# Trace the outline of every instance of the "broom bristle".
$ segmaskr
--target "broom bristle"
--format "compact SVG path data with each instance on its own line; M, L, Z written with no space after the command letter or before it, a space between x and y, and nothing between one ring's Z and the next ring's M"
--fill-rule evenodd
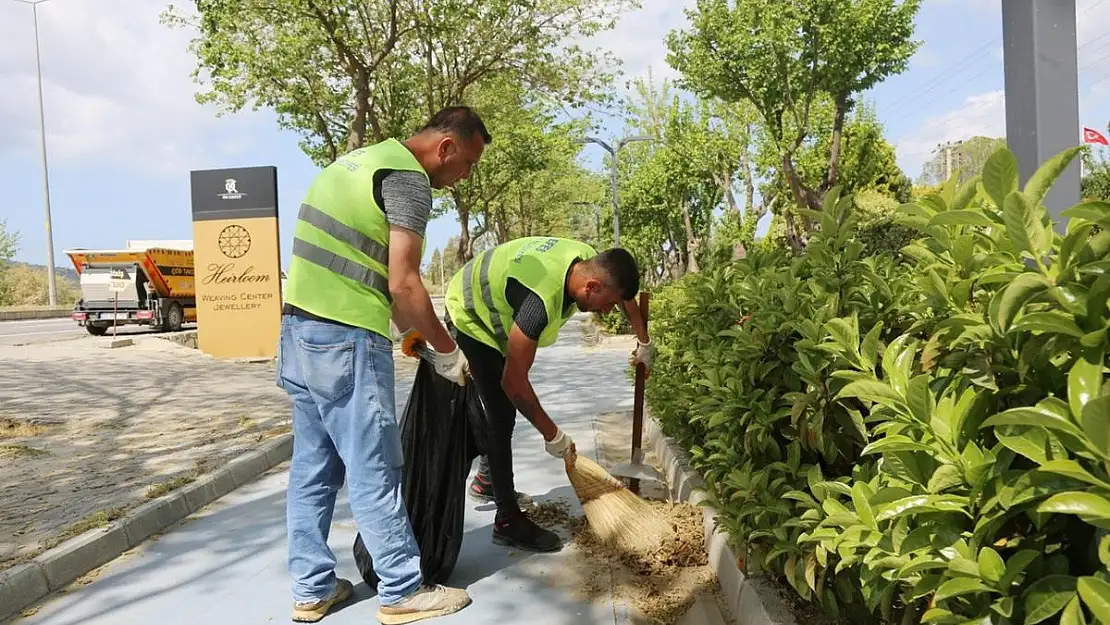
M667 519L648 503L629 490L594 461L581 456L576 456L573 467L568 466L568 476L582 505L587 520L594 534L603 542L628 553L648 553L659 547L667 537L673 534L673 528Z

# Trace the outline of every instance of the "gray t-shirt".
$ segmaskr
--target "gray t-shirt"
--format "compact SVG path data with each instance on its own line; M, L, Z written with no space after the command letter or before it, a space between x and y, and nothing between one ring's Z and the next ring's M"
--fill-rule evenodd
M432 207L432 191L428 180L422 173L411 171L392 171L375 181L374 193L379 204L385 212L389 224L408 229L423 237Z

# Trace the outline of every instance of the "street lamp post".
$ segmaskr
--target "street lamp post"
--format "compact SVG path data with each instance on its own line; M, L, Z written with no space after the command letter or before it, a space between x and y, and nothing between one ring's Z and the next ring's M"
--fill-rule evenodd
M49 303L52 307L57 305L57 298L51 212L50 201L49 184L43 99L42 76L37 7L48 0L13 0L25 4L32 5L35 45L39 118L41 155L43 174L45 220L47 251L47 268Z
M592 207L594 211L595 221L595 243L598 249L601 249L600 221L600 207L598 204L591 202L579 201L573 203L576 205Z
M595 143L608 151L612 158L611 169L611 175L614 229L614 246L620 247L619 211L618 188L618 152L629 143L636 141L652 141L651 137L643 135L624 137L619 141L615 149L602 140L592 137L575 140L577 144Z

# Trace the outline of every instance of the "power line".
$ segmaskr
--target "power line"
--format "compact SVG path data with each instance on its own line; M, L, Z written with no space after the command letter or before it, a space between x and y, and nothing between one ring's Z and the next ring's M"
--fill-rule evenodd
M920 89L906 97L900 98L891 103L891 107L900 107L904 104L911 101L915 101L917 97L925 94L937 86L953 78L963 71L974 66L974 63L967 65L961 65L966 61L971 59L990 46L999 42L999 37L985 42L962 58L947 66L943 69L932 79L920 87ZM951 68L960 64L960 68L954 71L950 71Z

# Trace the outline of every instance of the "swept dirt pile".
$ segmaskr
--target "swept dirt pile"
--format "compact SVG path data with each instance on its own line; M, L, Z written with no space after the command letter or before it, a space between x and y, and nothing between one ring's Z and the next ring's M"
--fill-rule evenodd
M590 598L602 596L611 576L614 599L624 601L652 623L659 625L673 625L690 607L700 594L713 592L716 582L715 575L707 565L707 555L704 548L702 517L701 510L686 503L648 502L669 520L674 529L674 536L649 550L634 551L622 550L606 544L593 533L584 517L570 517L567 503L561 502L538 504L528 513L536 523L549 528L564 527L570 531L575 545L596 567L583 584L580 593Z

